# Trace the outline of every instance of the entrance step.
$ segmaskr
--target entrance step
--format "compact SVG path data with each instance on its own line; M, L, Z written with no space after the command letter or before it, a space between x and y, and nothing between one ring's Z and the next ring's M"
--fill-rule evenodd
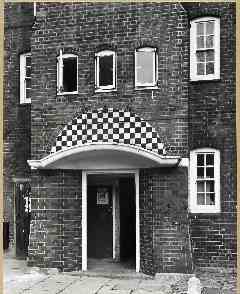
M69 275L78 276L98 277L101 277L113 279L129 279L148 280L153 280L154 278L143 273L137 273L133 271L133 272L128 271L124 273L125 272L118 272L120 273L115 272L111 272L105 271L107 272L93 271L84 271L79 272L70 272L66 273Z

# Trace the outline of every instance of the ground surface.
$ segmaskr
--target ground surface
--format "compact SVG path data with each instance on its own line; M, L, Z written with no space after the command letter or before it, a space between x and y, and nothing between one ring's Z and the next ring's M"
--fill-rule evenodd
M16 260L11 254L5 254L4 259L4 294L56 294L146 294L187 294L187 282L191 276L183 274L158 274L153 280L142 274L137 274L132 271L117 272L112 264L111 272L100 271L99 264L96 271L92 270L84 274L80 273L62 273L37 271L37 269L27 267L25 260ZM216 294L236 294L236 274L230 271L223 271L199 270L194 273L201 281L203 289L201 293Z

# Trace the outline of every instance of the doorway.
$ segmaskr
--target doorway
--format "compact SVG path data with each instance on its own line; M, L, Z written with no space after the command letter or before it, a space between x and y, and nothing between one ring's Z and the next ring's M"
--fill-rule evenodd
M112 258L113 225L112 206L112 185L105 186L101 185L96 185L94 186L88 186L87 197L87 211L88 223L87 227L88 241L88 258L96 258L100 259L105 258Z
M15 186L15 204L14 202L15 208L15 233L16 257L20 259L26 259L28 255L29 235L30 231L31 209L30 205L31 187L29 183L27 182L23 182L25 183L16 183Z
M129 269L139 271L140 257L139 230L139 206L138 173L129 172L127 173L89 173L85 172L85 178L83 177L82 218L82 270L93 269L101 269L101 266L108 271L118 271Z

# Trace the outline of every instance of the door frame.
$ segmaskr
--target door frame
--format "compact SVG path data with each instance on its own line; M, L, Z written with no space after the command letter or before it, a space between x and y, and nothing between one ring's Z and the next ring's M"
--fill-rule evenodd
M135 184L135 189L136 211L136 272L140 272L140 224L139 201L139 172L138 168L133 170L82 170L82 271L86 271L87 269L87 176L91 174L134 174Z

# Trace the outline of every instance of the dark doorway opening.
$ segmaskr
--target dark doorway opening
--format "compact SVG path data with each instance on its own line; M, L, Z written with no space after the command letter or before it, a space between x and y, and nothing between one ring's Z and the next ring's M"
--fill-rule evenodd
M136 250L136 215L135 192L135 185L134 178L130 177L125 178L120 178L119 182L120 202L120 261L125 262L133 263L135 268Z
M29 235L30 231L31 211L30 203L31 193L31 188L29 182L24 182L26 183L17 183L15 187L15 218L16 240L16 257L21 259L25 259L28 255Z
M88 238L88 257L93 258L112 258L112 231L113 227L112 218L112 187L104 185L100 185L96 186L88 186L88 198L87 202L88 212L88 224L87 228Z
M135 271L136 265L136 225L135 184L135 179L133 174L99 174L97 175L89 175L87 178L87 247L88 269L92 271L104 271L119 272L128 270Z

